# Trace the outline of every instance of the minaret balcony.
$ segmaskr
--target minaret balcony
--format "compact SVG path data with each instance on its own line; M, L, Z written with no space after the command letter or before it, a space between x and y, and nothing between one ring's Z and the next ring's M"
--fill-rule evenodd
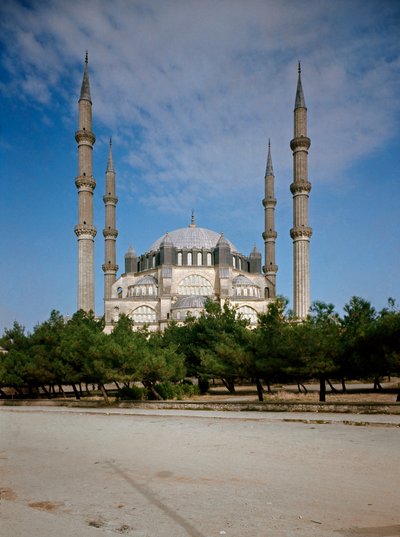
M276 206L277 202L276 198L270 197L265 197L262 202L264 207L267 208L273 208Z
M89 235L94 238L96 236L97 232L96 228L92 225L86 224L79 224L75 226L74 230L77 237L79 237L83 235Z
M114 240L116 239L118 235L118 231L114 228L104 228L103 230L103 234L104 238L108 239L112 239Z
M312 228L307 226L297 226L299 227L292 228L290 231L290 235L293 240L298 239L306 239L308 240L312 235Z
M271 265L267 265L263 266L263 270L264 274L268 275L271 274L276 274L278 271L278 265L274 264L269 264Z
M115 275L119 268L120 267L116 264L114 264L109 261L107 264L103 264L102 267L103 272L106 274L111 274Z
M277 236L277 232L273 230L268 230L270 231L264 231L262 235L262 236L264 240L271 239L276 240Z
M77 130L75 134L75 138L77 143L80 144L84 144L92 146L95 143L96 139L95 135L93 132L84 130Z
M109 195L105 195L104 197L103 195L103 200L104 204L115 205L118 203L118 198L115 196Z
M299 180L301 181L297 181L293 182L290 186L290 189L292 194L302 194L300 193L308 194L311 190L311 184L309 181L305 181Z
M79 175L81 176L76 177L75 182L76 187L80 190L92 191L94 190L96 186L96 182L93 176Z
M311 144L311 139L305 136L300 136L291 140L290 145L292 151L306 150L306 152L309 148Z

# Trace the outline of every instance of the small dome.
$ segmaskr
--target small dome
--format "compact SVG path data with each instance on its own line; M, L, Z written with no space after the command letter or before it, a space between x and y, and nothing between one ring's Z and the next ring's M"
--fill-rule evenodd
M167 235L176 249L181 249L186 248L190 250L194 248L211 250L215 248L221 237L219 233L208 229L195 226L191 227L187 227L174 230L164 235L152 244L147 253L159 250L161 243L165 240ZM237 249L231 242L224 238L227 243L233 252L238 253Z
M189 297L184 297L177 300L176 303L172 306L172 310L181 309L203 309L207 300L207 298L203 296L187 296Z

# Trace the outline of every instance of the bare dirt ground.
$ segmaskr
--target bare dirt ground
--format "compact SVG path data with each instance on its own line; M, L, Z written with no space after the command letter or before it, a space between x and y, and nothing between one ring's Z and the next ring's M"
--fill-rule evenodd
M298 414L241 413L169 411L134 409L95 409L0 407L0 536L5 537L51 537L127 535L133 537L210 537L222 535L233 537L389 537L400 536L399 446L400 428L383 424L390 418L398 426L399 416L368 416L378 427L364 423L360 426L345 425L353 416L329 415L330 422L300 420Z

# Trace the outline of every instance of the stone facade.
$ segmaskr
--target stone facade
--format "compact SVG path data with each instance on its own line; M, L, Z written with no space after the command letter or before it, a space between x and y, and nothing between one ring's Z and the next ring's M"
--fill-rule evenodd
M194 218L188 227L172 231L157 240L146 253L138 257L132 246L125 255L125 273L120 276L112 286L111 298L105 301L106 331L111 331L113 325L122 313L131 317L136 327L146 325L152 330L163 329L170 320L183 321L188 315L199 316L207 299L216 300L222 304L227 300L238 308L238 312L255 326L257 319L257 314L266 311L268 303L275 295L275 286L261 271L261 254L255 247L248 257L239 253L234 245L223 236L195 225Z

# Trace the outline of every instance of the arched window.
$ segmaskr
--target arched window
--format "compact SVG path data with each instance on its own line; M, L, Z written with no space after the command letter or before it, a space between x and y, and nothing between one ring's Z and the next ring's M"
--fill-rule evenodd
M212 264L212 256L210 252L208 252L207 255L207 266L211 266Z
M199 252L197 254L197 265L200 266L202 265L202 254L203 253Z
M182 266L182 252L178 252L177 257L177 264L180 266Z
M178 288L178 294L183 295L195 295L208 296L213 294L213 289L211 283L207 279L200 275L193 274L186 277L179 283Z
M144 324L151 323L156 321L156 314L155 310L147 306L140 306L133 311L129 316L133 320L135 324Z
M253 325L257 323L257 311L252 308L248 306L242 306L237 309L237 314L241 316L242 318L246 319L251 323L249 324Z
M188 252L187 257L187 265L191 266L193 263L193 257L192 252Z
M233 264L233 268L236 268L236 258L234 255L232 258Z

